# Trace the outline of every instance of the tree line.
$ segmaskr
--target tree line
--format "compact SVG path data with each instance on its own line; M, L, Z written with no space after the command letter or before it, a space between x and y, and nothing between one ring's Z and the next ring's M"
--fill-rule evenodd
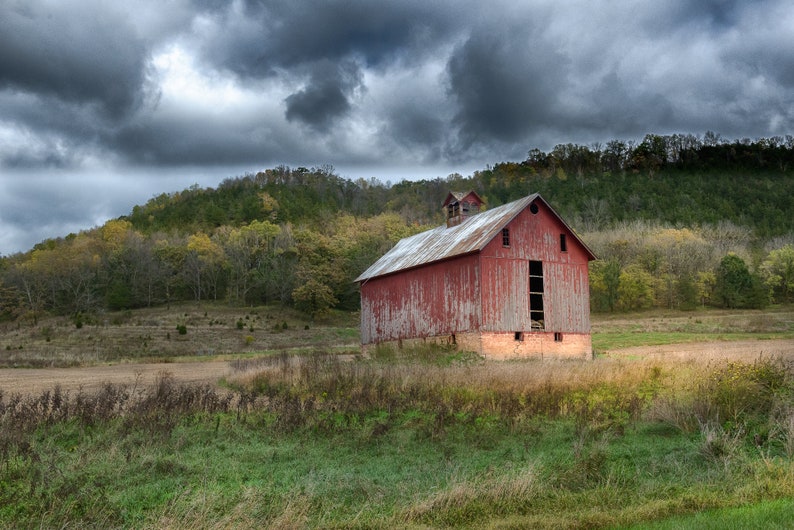
M75 314L158 305L183 300L222 300L232 304L278 303L295 306L313 316L330 308L357 309L358 287L351 281L402 237L443 223L442 201L450 190L475 190L493 207L539 191L599 255L591 270L591 300L594 311L615 311L654 307L690 308L699 304L733 307L757 307L776 302L790 302L794 293L794 181L788 172L794 157L793 137L726 141L711 132L701 138L690 135L648 135L638 143L613 140L602 146L559 145L547 153L534 148L522 162L501 162L466 177L456 174L431 180L386 182L373 178L352 180L337 175L331 166L310 168L282 166L222 181L216 189L195 187L158 195L124 216L83 232L41 242L26 252L0 258L0 319L35 318L46 313Z

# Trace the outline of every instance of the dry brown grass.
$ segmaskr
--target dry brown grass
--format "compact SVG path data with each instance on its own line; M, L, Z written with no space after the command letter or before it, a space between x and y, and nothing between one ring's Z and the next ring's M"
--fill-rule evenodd
M280 307L235 308L219 303L186 304L82 317L84 322L79 328L72 317L44 317L35 324L23 321L0 323L0 367L54 367L83 366L123 360L165 360L177 357L207 358L240 353L298 348L306 349L321 348L327 350L354 350L358 348L357 323L355 315L341 314L326 322L310 323L300 313ZM181 335L177 330L178 325L184 325L188 333ZM237 324L238 320L244 324L241 329Z

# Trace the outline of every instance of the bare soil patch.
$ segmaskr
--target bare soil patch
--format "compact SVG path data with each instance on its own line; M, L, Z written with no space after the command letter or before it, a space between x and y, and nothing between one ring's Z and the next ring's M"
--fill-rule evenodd
M612 350L605 357L614 358L677 361L687 362L696 361L701 361L705 362L723 360L751 362L760 358L779 358L789 361L794 361L794 339L776 339L766 340L752 339L752 340L718 341L631 347Z
M217 385L220 379L231 373L230 363L223 361L204 361L200 362L118 364L114 365L68 368L22 368L0 369L0 391L6 396L15 394L28 395L37 395L60 386L61 390L73 393L80 391L91 393L98 390L107 383L141 388L153 386L163 374L169 374L177 383L194 384L206 384Z

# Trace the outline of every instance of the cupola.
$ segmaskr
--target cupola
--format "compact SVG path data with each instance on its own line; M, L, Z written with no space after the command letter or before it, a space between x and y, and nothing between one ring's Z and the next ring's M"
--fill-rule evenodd
M469 217L478 213L484 201L473 191L467 192L450 192L444 201L443 206L446 216L446 223L448 228L458 225L463 222Z

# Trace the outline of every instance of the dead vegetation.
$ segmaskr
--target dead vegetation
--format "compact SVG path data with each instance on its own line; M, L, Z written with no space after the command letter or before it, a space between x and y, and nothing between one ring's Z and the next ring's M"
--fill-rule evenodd
M0 323L0 367L59 367L84 366L123 361L155 362L181 358L210 358L233 354L300 349L349 350L358 348L357 316L346 313L334 314L326 320L310 324L306 317L297 312L280 307L234 308L221 304L201 303L93 315L41 318L36 323L21 321Z

